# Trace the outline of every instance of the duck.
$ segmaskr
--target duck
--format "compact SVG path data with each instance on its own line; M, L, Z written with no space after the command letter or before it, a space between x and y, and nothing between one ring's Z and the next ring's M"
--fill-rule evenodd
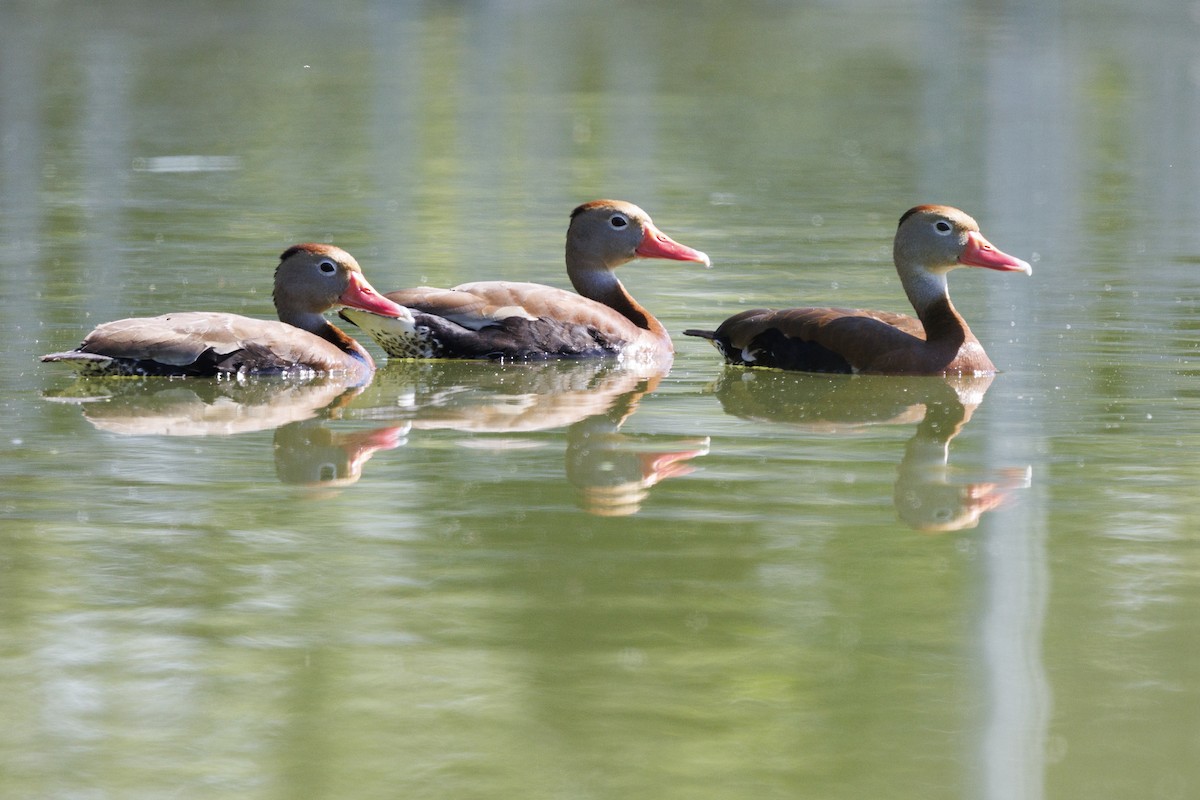
M581 359L614 356L632 361L670 358L674 352L671 336L664 326L627 291L615 274L617 268L640 257L712 264L707 254L679 243L658 229L646 212L630 202L601 199L581 204L571 212L565 247L566 270L575 292L536 283L505 281L481 281L462 284L449 289L421 287L387 293L385 297L410 310L412 318L376 314L368 310L346 308L339 315L364 330L393 358L480 359L522 361L549 359Z
M911 208L900 217L894 241L893 258L899 277L916 316L884 311L824 307L746 310L723 321L716 330L690 329L683 334L709 340L729 364L811 372L913 375L994 375L997 369L948 296L947 273L963 266L1032 274L1030 263L998 250L981 234L978 223L964 211L945 205L925 204Z
M376 365L367 349L324 318L324 313L337 307L351 307L382 315L408 315L409 311L382 296L369 284L356 260L345 250L325 243L302 243L284 250L275 273L273 297L279 321L253 318L229 313L198 311L176 312L154 317L127 318L102 324L91 331L76 349L41 356L41 361L70 364L83 376L151 376L196 377L305 372L345 377L357 382L371 378Z

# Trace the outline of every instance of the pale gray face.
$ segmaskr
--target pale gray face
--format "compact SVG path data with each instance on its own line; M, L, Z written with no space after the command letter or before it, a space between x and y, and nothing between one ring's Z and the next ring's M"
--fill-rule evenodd
M912 210L903 218L896 235L895 250L897 266L918 265L931 272L945 272L960 266L958 258L968 245L971 233L978 233L979 228L974 219L962 212L945 206L925 206Z
M579 206L573 213L567 237L568 264L576 261L594 265L602 264L610 270L638 257L703 263L707 266L711 263L707 255L677 242L657 228L647 213L632 203L610 200L599 200Z
M323 313L339 304L339 299L350 285L353 273L361 274L361 269L353 257L345 251L329 245L299 245L286 251L276 272L274 297L277 308L306 313Z
M590 260L598 261L612 268L637 258L637 250L645 238L649 217L639 208L631 204L614 201L596 201L579 207L573 214L567 236L568 248L587 255Z

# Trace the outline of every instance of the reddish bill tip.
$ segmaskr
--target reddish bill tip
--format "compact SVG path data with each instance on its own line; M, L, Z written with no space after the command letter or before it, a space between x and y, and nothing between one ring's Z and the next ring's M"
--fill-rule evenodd
M638 256L649 258L659 258L702 263L706 266L711 266L711 261L706 254L678 243L651 225L647 225L642 242L635 251Z
M1003 271L1019 271L1028 275L1032 274L1032 267L1028 262L1007 254L997 249L980 234L972 231L968 236L968 242L958 259L960 263L969 266L980 267Z
M409 315L408 309L381 295L359 273L355 272L350 274L350 281L348 286L339 298L340 303L349 307L363 310L390 317L405 317Z

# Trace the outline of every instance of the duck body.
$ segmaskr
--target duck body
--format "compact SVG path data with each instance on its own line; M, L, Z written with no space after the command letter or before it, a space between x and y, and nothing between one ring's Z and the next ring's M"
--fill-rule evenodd
M357 343L344 347L316 335L297 336L298 329L284 323L219 312L176 312L154 317L121 319L97 326L74 351L44 355L41 360L69 362L77 366L81 374L187 377L211 377L222 374L283 372L302 369L320 373L355 372L374 366L369 356Z
M815 372L927 375L961 374L978 375L994 374L996 368L947 295L946 274L960 265L1032 273L1029 264L998 250L980 235L977 223L965 213L947 206L925 205L908 210L900 219L894 247L895 266L917 316L883 311L826 307L748 310L728 318L715 330L687 330L685 334L710 340L729 364Z
M342 305L382 313L408 314L406 310L379 295L366 280L354 258L339 248L322 244L301 244L284 251L276 272L274 298L280 321L273 321L220 312L179 312L153 317L123 319L102 324L89 333L75 350L41 356L41 361L71 363L83 376L119 375L197 377L301 371L366 379L375 371L372 357L361 345L324 319L323 312Z
M628 202L602 200L580 205L571 215L566 247L567 272L577 293L536 283L504 281L469 282L449 289L422 287L388 293L385 297L410 310L412 318L384 317L347 308L341 316L367 331L391 357L526 360L617 356L638 359L672 355L671 337L664 327L626 291L612 270L638 257L710 263L705 254L679 244L658 230L645 212Z
M342 311L342 316L365 330L391 357L423 359L471 359L509 361L530 361L554 359L584 359L620 355L628 342L624 340L608 336L593 326L548 317L530 318L518 315L506 316L477 329L437 314L411 309L412 322L373 315Z
M454 358L508 360L582 359L635 354L634 345L669 347L670 343L665 331L642 329L609 307L568 291L534 283L510 282L473 282L446 290L423 287L390 293L385 296L413 312L413 328L392 319L343 311L343 316L364 328L390 356L405 358Z
M810 372L891 374L988 374L995 372L995 367L970 329L964 326L930 342L926 338L926 329L920 319L905 314L868 310L830 307L832 308L752 309L730 317L712 335L712 341L728 363ZM956 328L954 308L948 304L935 313ZM689 335L709 337L694 331Z

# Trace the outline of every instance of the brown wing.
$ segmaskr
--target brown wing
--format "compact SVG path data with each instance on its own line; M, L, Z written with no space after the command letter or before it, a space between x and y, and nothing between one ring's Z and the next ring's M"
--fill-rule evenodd
M875 371L884 369L896 356L921 349L924 342L924 331L920 321L908 315L843 308L799 308L782 310L754 309L729 317L710 337L730 362L799 370L829 372Z
M925 336L921 322L912 316L896 313L831 307L833 308L800 308L754 313L753 322L748 318L744 324L731 325L739 338L767 327L775 328L788 337L817 342L839 352L845 352L868 346L878 350L887 340L903 345L911 345L913 338L924 340ZM727 321L726 326L734 322L735 317Z
M533 321L542 318L595 329L612 340L632 341L641 334L641 329L620 313L610 307L572 292L536 283L497 281L483 281L463 284L451 289L421 287L389 293L387 297L401 305L446 319L471 330L497 325L506 318L518 317Z
M348 356L336 346L316 335L278 321L260 320L233 314L201 312L179 312L156 317L123 319L100 325L87 335L76 351L49 355L43 360L94 360L96 356L139 365L136 371L158 374L213 374L241 369L270 370L303 367L324 371L346 369Z

